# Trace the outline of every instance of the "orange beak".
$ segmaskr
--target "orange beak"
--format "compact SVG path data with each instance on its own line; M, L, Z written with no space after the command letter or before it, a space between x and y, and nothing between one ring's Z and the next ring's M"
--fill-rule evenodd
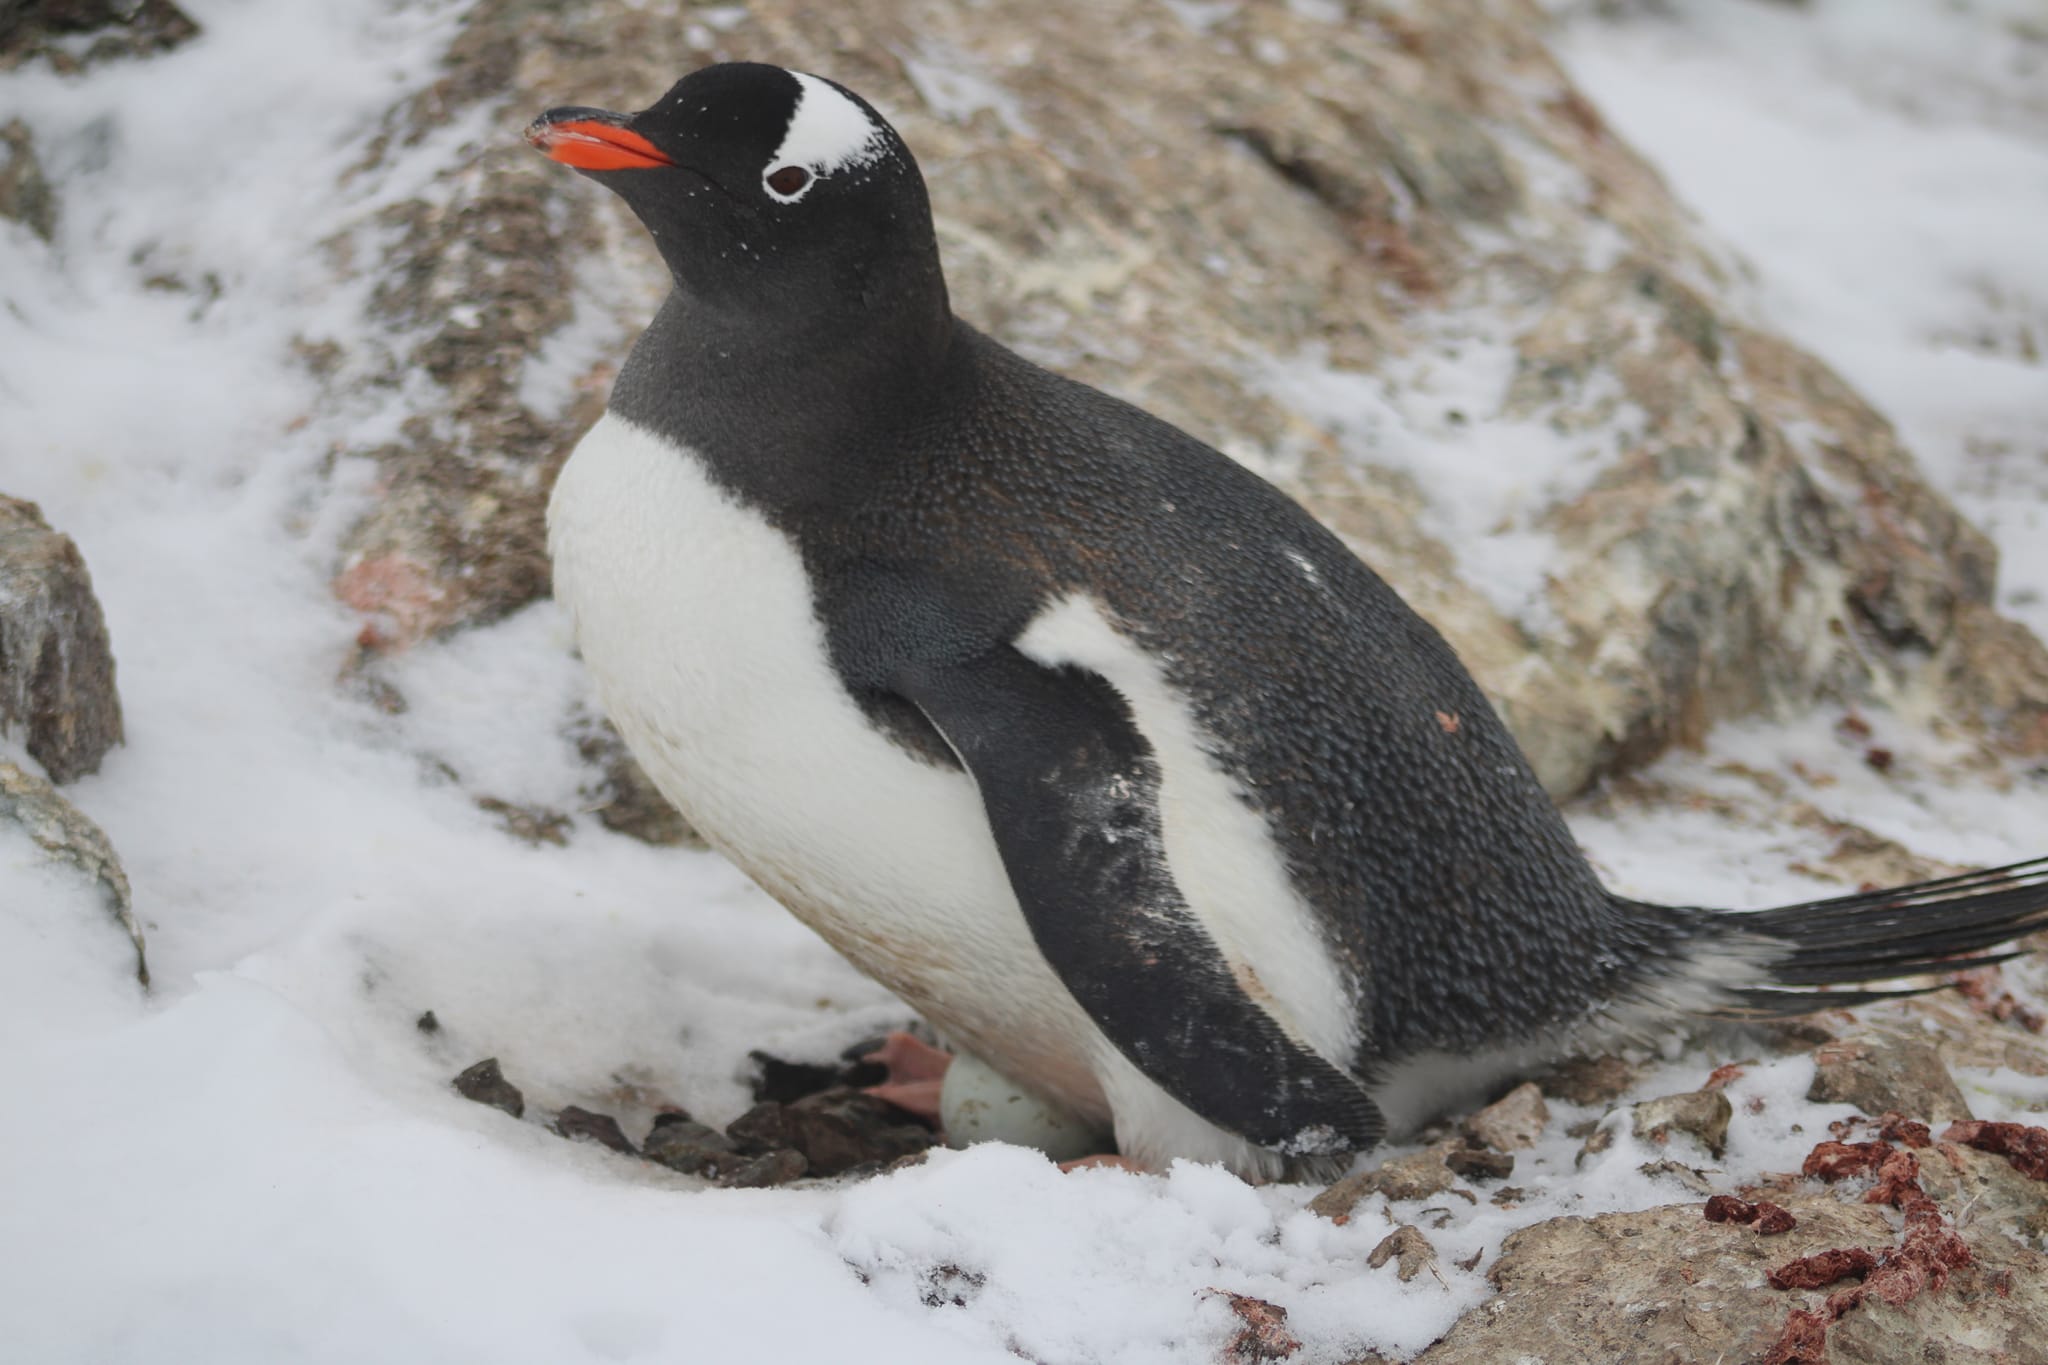
M558 162L580 170L599 171L663 168L675 163L644 137L621 126L622 116L595 109L567 108L547 111L524 131L528 142Z

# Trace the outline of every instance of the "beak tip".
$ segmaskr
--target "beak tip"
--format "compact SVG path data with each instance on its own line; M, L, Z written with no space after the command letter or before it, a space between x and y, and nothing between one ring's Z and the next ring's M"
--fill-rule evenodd
M531 122L523 132L528 143L556 161L582 171L605 171L658 168L675 165L672 159L643 136L626 128L627 116L596 109L568 108L549 110Z

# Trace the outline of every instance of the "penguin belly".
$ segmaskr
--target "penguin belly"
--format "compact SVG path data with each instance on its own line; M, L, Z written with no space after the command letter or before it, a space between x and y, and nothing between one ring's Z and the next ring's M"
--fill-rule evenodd
M1063 1103L1101 1110L1080 1044L1086 1022L1032 945L968 777L911 757L873 729L835 677L799 553L783 533L716 485L694 454L609 414L580 443L561 475L548 512L557 597L566 605L604 707L653 781L706 838L868 974L921 1009L943 1014L950 1031L995 1063L1031 1076ZM973 1001L972 1011L946 1011L943 1002Z
M1219 1161L1249 1175L1279 1175L1278 1159L1195 1114L1142 1075L1087 1016L1039 952L1008 879L972 778L915 757L872 726L835 674L800 553L786 534L716 484L693 452L610 413L582 441L561 473L548 513L557 598L566 606L605 709L652 780L710 842L861 970L919 1010L946 1039L1079 1117L1114 1129L1123 1152L1156 1167L1175 1157Z

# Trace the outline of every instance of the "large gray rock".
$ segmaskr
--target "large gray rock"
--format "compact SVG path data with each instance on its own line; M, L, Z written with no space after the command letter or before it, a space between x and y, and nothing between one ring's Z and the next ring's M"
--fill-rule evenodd
M104 753L123 737L122 716L115 684L115 667L104 620L82 557L70 539L49 529L35 504L0 495L0 734L25 731L27 749L58 783L95 771Z
M770 0L675 19L616 0L577 6L486 0L470 9L441 82L397 112L379 154L484 101L505 100L499 134L427 199L398 205L337 239L379 272L376 318L394 337L384 356L339 367L336 383L422 372L439 385L437 405L376 455L388 493L352 536L337 590L369 617L368 643L386 648L507 611L546 589L540 520L549 479L598 406L620 348L654 305L666 275L621 206L519 144L522 119L563 101L639 108L685 71L718 58L749 57L832 74L889 111L926 168L959 311L1028 353L1135 400L1277 474L1453 640L1558 794L1699 736L1715 719L1839 698L1915 698L1956 728L2026 752L2048 751L2048 654L1990 608L1995 552L1923 479L1885 421L1818 361L1724 306L1731 281L1652 170L1613 134L1545 51L1545 14L1528 0L1457 0L1426 6L1107 6L1060 0L978 5ZM1535 488L1503 521L1542 552L1513 573L1479 569L1490 528L1468 526L1484 482L1441 475L1457 443L1530 438L1585 445L1570 486Z

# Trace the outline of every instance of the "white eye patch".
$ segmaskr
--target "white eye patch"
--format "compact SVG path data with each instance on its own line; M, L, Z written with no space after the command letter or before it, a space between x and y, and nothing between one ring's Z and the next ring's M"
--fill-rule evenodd
M793 203L801 200L820 179L845 169L867 165L881 158L887 146L883 130L857 103L825 81L805 73L791 72L801 89L783 140L762 170L763 189L776 202ZM787 185L798 178L776 174L793 166L809 172L791 193L777 189L777 181Z

